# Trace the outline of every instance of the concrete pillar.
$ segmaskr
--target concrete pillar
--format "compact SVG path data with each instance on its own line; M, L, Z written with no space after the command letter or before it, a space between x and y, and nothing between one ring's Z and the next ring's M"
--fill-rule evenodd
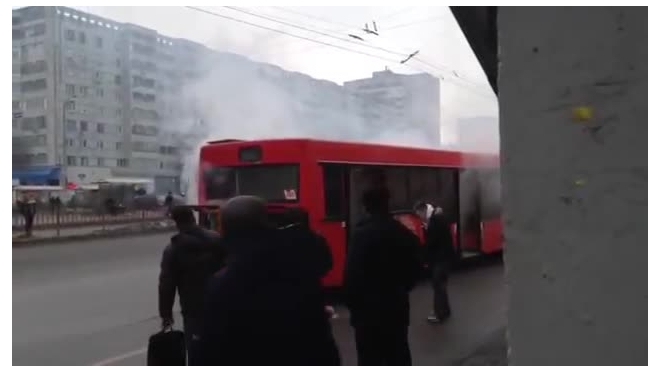
M499 12L501 145L505 234L505 259L510 298L508 319L509 363L515 365L607 365L635 365L647 363L648 335L647 163L648 19L647 8L502 7Z

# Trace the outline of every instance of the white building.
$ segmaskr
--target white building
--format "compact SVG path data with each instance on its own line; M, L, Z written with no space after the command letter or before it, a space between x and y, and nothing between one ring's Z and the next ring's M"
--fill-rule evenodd
M389 70L378 72L374 72L371 78L350 81L344 83L344 87L360 101L361 106L361 116L365 119L368 130L375 134L384 131L403 131L413 129L420 131L427 139L429 146L440 146L440 84L439 79L428 74L415 74L411 75L397 74Z

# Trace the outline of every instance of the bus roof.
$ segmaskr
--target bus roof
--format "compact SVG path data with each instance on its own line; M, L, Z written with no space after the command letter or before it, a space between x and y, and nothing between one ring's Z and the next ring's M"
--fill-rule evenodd
M333 141L298 138L292 139L274 139L232 142L210 142L202 147L202 155L216 157L212 154L218 150L251 146L262 146L266 154L270 150L289 154L293 150L300 153L304 152L307 157L311 157L318 162L347 163L383 165L430 166L462 167L471 166L499 167L499 155L493 154L448 150L420 148L366 143Z

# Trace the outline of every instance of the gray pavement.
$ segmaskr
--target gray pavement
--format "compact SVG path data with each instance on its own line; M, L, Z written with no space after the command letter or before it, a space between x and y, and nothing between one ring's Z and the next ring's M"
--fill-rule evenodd
M12 251L13 283L13 340L13 365L145 365L146 343L148 336L158 329L157 306L157 279L161 252L168 239L168 234L58 244ZM497 262L466 268L452 276L449 290L453 300L454 318L445 325L431 326L424 321L430 307L430 289L424 284L412 293L410 340L414 364L422 365L470 364L470 357L503 328L505 321L505 299L502 264ZM338 307L340 318L333 321L335 334L345 364L353 366L356 362L353 338L346 311ZM487 349L491 358L503 359L503 347L495 345ZM492 364L502 364L486 360Z

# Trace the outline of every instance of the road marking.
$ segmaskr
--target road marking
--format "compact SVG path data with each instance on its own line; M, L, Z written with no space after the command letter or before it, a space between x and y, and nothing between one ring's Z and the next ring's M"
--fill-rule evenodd
M125 353L112 357L104 359L91 365L93 366L105 366L110 365L135 356L143 354L147 352L147 347Z

